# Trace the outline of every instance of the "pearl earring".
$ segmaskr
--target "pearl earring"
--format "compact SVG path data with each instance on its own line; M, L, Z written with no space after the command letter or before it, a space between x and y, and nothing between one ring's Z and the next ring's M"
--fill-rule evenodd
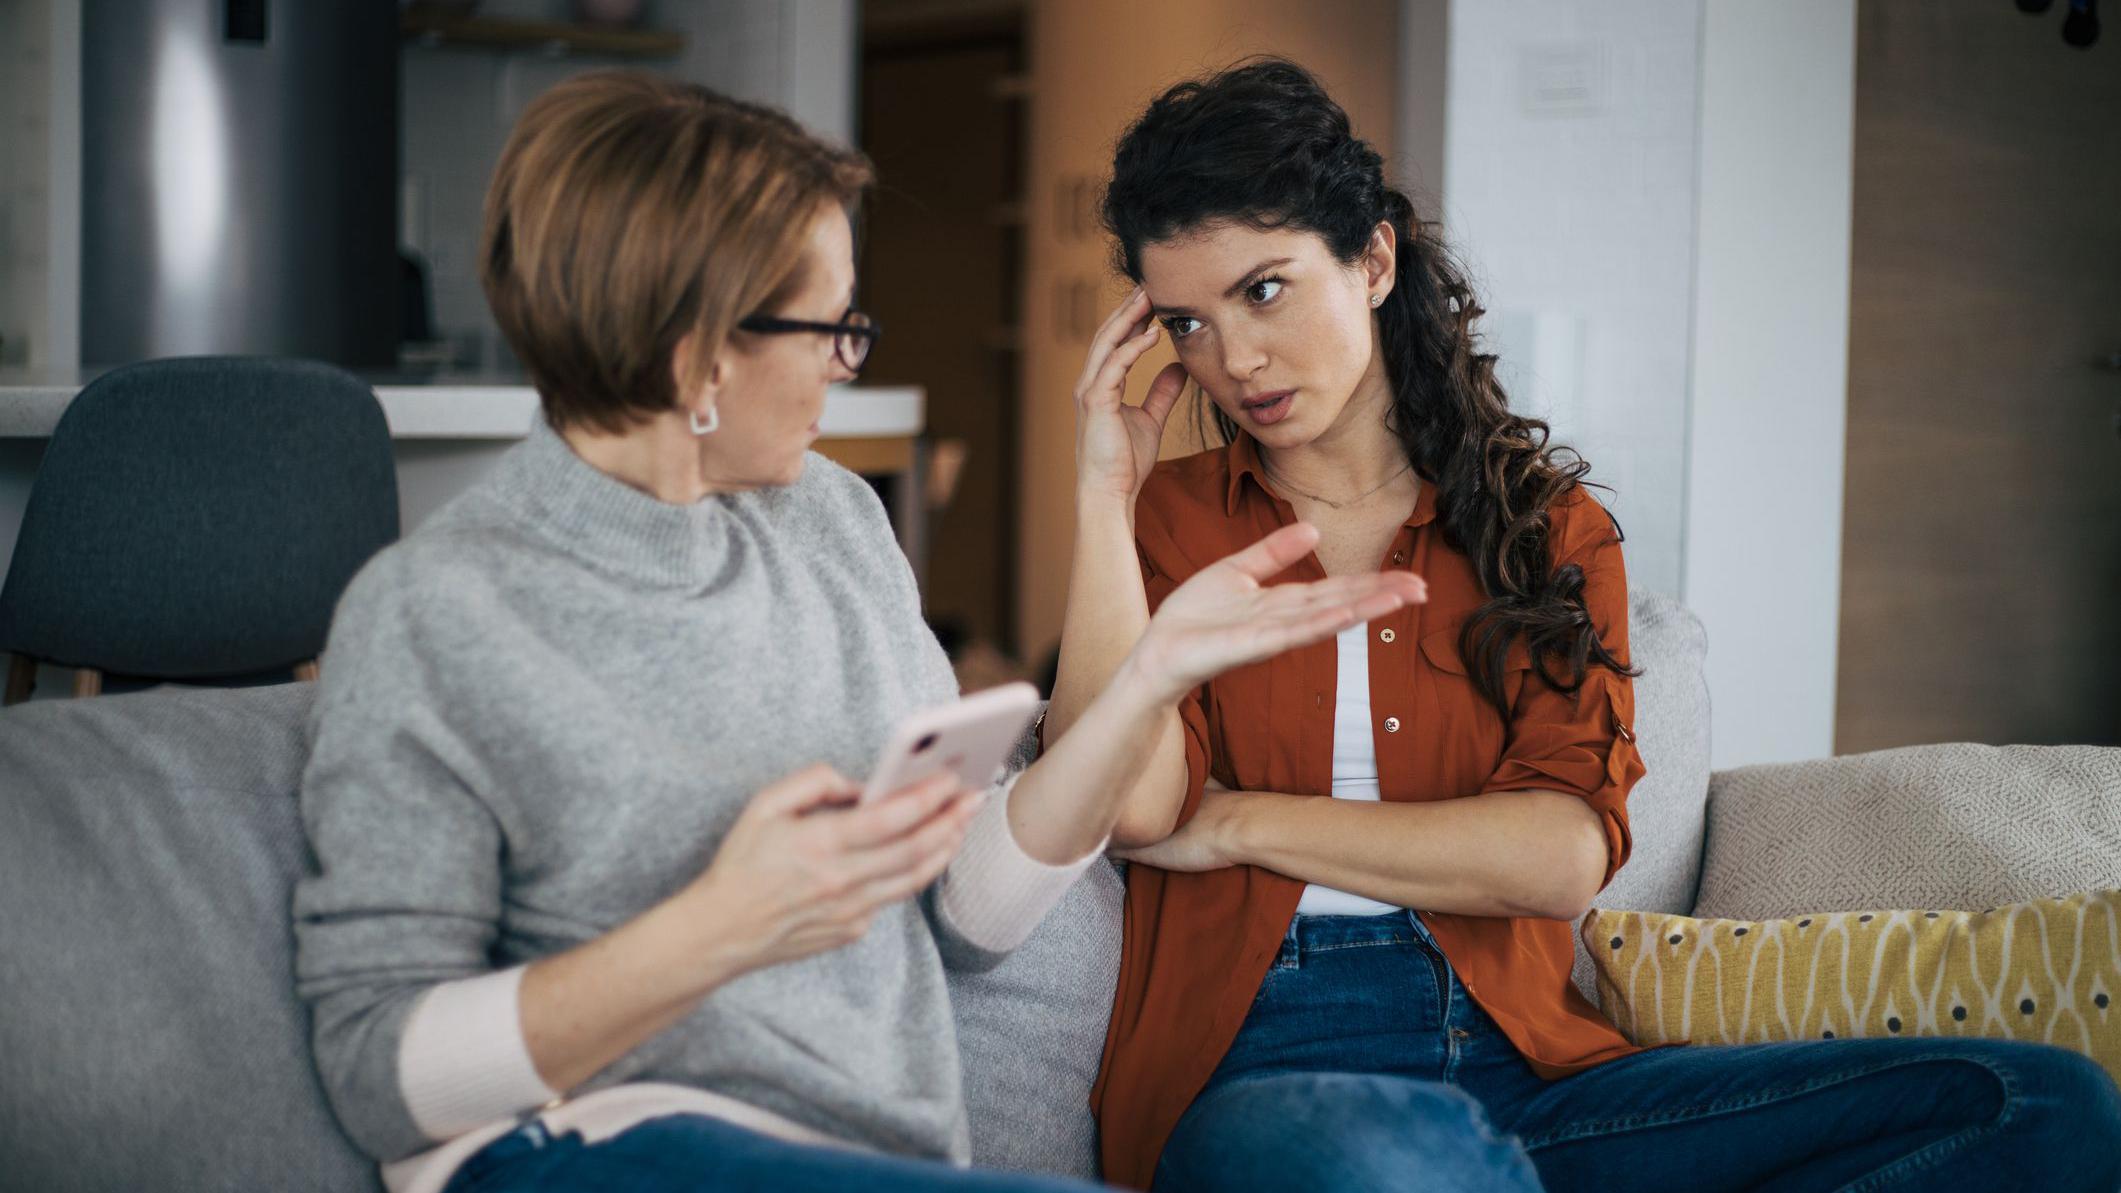
M704 436L715 432L718 427L718 407L710 407L704 424L698 412L688 411L688 418L691 431L696 436Z
M1373 294L1369 300L1369 305L1373 308L1379 308L1384 300L1384 296L1380 294Z

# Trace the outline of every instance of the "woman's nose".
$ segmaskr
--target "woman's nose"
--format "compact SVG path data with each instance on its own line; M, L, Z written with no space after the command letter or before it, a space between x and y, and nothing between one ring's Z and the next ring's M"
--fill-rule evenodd
M1233 380L1241 382L1249 380L1263 369L1267 362L1266 353L1249 345L1226 342L1223 355L1224 370Z

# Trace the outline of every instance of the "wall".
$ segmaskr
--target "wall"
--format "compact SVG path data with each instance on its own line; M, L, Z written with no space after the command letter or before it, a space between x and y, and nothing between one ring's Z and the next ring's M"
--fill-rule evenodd
M1699 68L1700 6L1668 0L1623 0L1586 6L1570 0L1534 0L1509 6L1458 2L1450 14L1443 221L1489 311L1481 326L1515 410L1549 420L1556 441L1576 448L1592 464L1591 479L1614 487L1600 494L1625 529L1631 584L1676 596L1680 584L1694 211L1695 117Z
M1550 420L1557 440L1578 449L1613 493L1600 493L1625 529L1631 584L1683 599L1707 624L1715 766L1819 756L1833 752L1847 315L1854 0L1808 0L1764 6L1737 0L1623 0L1597 5L1535 0L1504 7L1460 0L1450 5L1443 209L1444 230L1470 264L1489 311L1484 332L1516 408Z
M0 159L10 167L0 174L0 369L70 370L78 359L80 205L80 6L70 0L0 0ZM22 511L44 446L40 440L0 439L0 561L12 556ZM48 669L42 682L47 690L61 685L63 673Z
M1714 766L1820 757L1832 753L1839 609L1847 355L1855 27L1854 0L1809 0L1771 5L1709 0L1703 18L1691 400L1682 596L1707 627Z
M80 5L69 0L0 0L0 159L9 167L0 174L0 368L71 368L77 359L80 222Z
M1451 0L1400 0L1398 11L1400 43L1396 85L1395 171L1421 211L1432 216L1438 198L1444 192L1446 143L1448 123Z
M551 59L532 53L407 46L402 57L401 241L429 261L437 333L457 343L462 364L483 370L512 370L515 360L498 334L477 281L475 263L485 189L508 131L529 100L573 73L614 67L648 70L703 84L738 97L781 106L818 133L845 141L853 140L856 37L856 0L666 0L649 6L646 24L687 34L685 52L675 59L616 59L585 55ZM481 15L556 20L567 8L550 0L487 0Z
M1028 658L1037 660L1059 640L1073 542L1074 414L1071 392L1092 333L1128 289L1109 265L1108 242L1096 225L1094 208L1118 134L1167 85L1263 51L1287 55L1312 68L1349 112L1356 130L1391 158L1398 107L1394 79L1399 41L1397 4L1389 0L1348 0L1330 5L1301 6L1262 0L1184 0L1145 7L1119 0L1058 0L1031 5L1029 143L1034 146L1028 179L1020 531L1018 538L1018 636ZM1132 401L1171 354L1166 343L1135 367ZM1166 440L1166 454L1191 446L1175 434ZM1174 422L1190 414L1182 405Z
M2059 10L2031 19L2008 5L1935 5L1913 0L1866 0L1859 12L1844 578L1835 745L1846 752L1932 741L2121 744L2121 479L2121 374L2101 362L2121 346L2121 40L2113 29L2086 51L2059 40Z

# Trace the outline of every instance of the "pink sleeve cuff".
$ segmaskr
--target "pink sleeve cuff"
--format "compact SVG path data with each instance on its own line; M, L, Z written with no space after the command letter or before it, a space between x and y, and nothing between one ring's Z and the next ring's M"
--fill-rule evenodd
M1013 950L1027 938L1050 909L1104 851L1104 844L1073 862L1055 865L1042 862L1026 854L1009 828L1007 805L1018 776L1013 776L988 794L987 802L968 830L964 845L942 878L938 909L967 941L984 950L1003 953Z
M438 985L421 996L408 1019L399 1042L398 1069L401 1096L416 1126L431 1139L444 1140L561 1097L539 1077L528 1051L521 1024L517 992L527 965Z

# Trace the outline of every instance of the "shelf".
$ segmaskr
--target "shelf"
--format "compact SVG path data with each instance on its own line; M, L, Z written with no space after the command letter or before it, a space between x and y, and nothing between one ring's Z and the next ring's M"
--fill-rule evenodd
M400 15L401 37L427 47L453 46L505 50L533 50L554 56L573 53L645 58L668 58L682 54L685 42L682 32L479 17L459 17L444 11L415 5Z

